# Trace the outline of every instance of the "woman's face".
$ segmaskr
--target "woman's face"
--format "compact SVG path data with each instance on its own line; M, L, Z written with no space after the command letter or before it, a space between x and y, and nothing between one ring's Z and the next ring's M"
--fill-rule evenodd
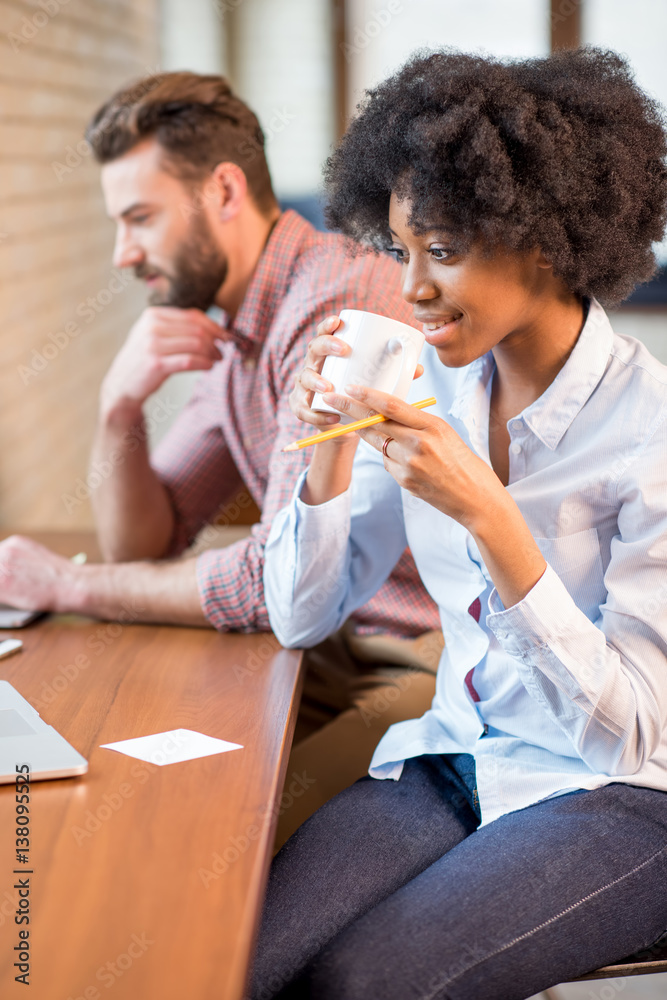
M476 246L465 251L457 247L455 239L444 230L436 228L417 235L409 226L410 202L398 200L392 193L389 212L389 224L393 240L391 248L402 266L402 290L404 298L413 305L416 320L422 324L427 341L435 347L441 361L448 366L457 368L468 364L503 342L503 347L518 346L540 334L539 319L543 315L546 299L562 293L561 283L554 280L551 268L538 250L524 254L509 251L485 258Z

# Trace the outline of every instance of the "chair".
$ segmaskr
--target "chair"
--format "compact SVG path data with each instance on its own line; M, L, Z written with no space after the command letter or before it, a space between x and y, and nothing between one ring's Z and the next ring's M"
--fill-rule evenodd
M565 983L614 978L620 978L639 975L653 974L667 971L667 932L660 939L648 948L638 952L619 961L603 967L574 979L564 981ZM547 1000L557 1000L557 995L553 990L547 989L539 995Z

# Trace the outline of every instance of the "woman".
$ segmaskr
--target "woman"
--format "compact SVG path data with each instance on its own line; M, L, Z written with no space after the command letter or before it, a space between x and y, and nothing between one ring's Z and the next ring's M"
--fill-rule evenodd
M351 435L317 446L291 506L276 520L266 552L265 585L272 626L287 645L311 645L333 630L378 587L408 543L424 582L440 608L445 641L433 707L423 718L393 726L376 749L369 774L324 807L297 831L274 861L258 952L253 997L518 999L646 947L667 928L667 371L635 340L614 335L599 301L617 302L654 269L652 243L663 236L667 198L666 143L659 109L637 88L619 56L589 49L511 65L446 51L417 58L370 94L327 167L330 222L350 235L390 249L402 263L403 291L429 341L413 398L437 396L430 413L359 385L324 398L355 418L376 410L390 419L361 433L362 446ZM331 390L319 374L326 355L345 352L333 318L320 328L291 399L295 413L317 427L327 420L310 409L313 391Z

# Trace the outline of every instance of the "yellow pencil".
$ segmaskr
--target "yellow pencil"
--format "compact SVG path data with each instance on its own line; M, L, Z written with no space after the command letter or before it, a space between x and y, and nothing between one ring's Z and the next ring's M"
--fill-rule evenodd
M329 430L310 437L298 440L284 447L283 452L295 451L364 428L374 425L389 419L380 414L373 416L348 424L335 427ZM422 409L434 405L436 401L435 397L431 397L413 404L414 408Z

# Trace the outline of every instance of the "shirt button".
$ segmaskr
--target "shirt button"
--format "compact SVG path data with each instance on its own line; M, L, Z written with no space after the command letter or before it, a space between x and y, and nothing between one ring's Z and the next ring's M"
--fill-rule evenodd
M521 454L522 448L520 443L515 441L511 443L510 448L510 452L515 455Z
M246 358L243 363L243 366L246 371L253 371L256 369L257 365L256 359L252 358Z
M515 431L519 431L523 430L524 423L522 419L516 419L511 422L511 429Z

